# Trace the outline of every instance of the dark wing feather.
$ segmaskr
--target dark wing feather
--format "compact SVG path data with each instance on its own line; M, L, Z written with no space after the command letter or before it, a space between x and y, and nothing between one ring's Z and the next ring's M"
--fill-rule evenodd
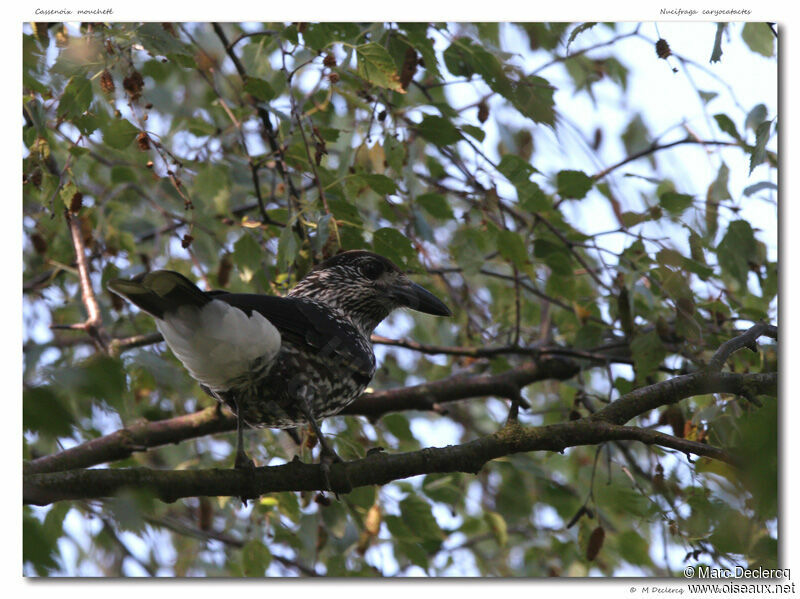
M338 356L348 362L354 369L370 377L374 368L374 359L371 352L366 352L363 346L358 343L359 333L352 325L334 317L329 310L312 302L297 298L250 294L229 293L224 291L211 291L206 294L214 299L218 299L245 311L248 315L255 311L267 318L280 332L283 338L298 346L303 346L314 351Z

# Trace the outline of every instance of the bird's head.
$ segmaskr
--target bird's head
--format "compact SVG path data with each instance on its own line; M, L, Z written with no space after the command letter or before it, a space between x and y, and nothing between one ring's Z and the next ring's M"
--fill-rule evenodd
M288 294L293 297L302 297L314 300L338 309L351 318L362 332L369 335L379 323L395 308L406 307L425 313L442 316L450 316L451 312L445 304L427 290L410 280L398 267L385 257L364 250L353 250L338 254L314 267Z

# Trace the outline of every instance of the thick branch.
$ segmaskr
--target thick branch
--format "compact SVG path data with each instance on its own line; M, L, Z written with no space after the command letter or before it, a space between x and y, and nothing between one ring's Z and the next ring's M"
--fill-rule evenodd
M410 410L440 410L439 404L475 397L493 395L514 398L521 388L536 381L547 379L565 380L577 374L578 366L572 362L561 359L548 359L533 363L527 363L498 375L458 375L422 385L386 390L365 394L344 410L344 414L361 415L376 419L387 413ZM128 458L136 451L145 451L149 448L212 434L235 430L236 419L213 406L195 413L155 422L148 421L138 422L111 434L89 441L56 454L39 458L24 464L24 473L41 473L77 469Z
M362 459L334 464L330 469L330 482L340 492L367 485L383 485L395 480L431 473L458 472L476 473L490 460L515 453L537 451L562 451L568 447L597 444L609 441L637 440L650 444L655 443L676 449L735 463L735 458L723 450L648 430L615 425L607 422L584 419L576 421L526 429L518 425L507 426L496 433L461 445L397 454L373 453ZM286 491L310 491L324 489L324 478L321 466L294 461L285 465L257 468L254 473L221 469L164 471L145 468L76 470L65 472L24 475L23 496L25 503L41 505L63 500L110 497L127 487L150 489L161 500L171 502L183 497L210 496L231 496L254 497L267 493Z
M377 418L389 412L409 410L437 410L438 404L475 397L490 396L497 396L509 399L517 399L522 388L536 381L547 379L566 380L578 373L578 367L574 362L556 358L550 358L535 362L528 362L503 373L495 375L457 375L436 381L413 386L386 390L364 395L349 406L341 413L362 415L372 418Z
M679 376L631 391L594 414L591 418L595 420L602 420L621 425L639 415L661 406L672 404L689 397L711 393L728 393L746 397L764 394L777 395L778 373L755 373L749 374L727 373L710 373L700 371L692 374Z

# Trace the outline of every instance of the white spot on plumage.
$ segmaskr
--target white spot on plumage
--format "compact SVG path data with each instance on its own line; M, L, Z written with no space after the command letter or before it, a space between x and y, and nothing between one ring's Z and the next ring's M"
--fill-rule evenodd
M281 346L280 332L262 315L254 310L250 317L242 310L219 300L213 300L201 308L190 306L181 306L177 311L167 314L164 319L156 319L157 326L169 347L196 380L213 390L226 390L230 381L251 371L253 362L260 358L268 365L275 357Z

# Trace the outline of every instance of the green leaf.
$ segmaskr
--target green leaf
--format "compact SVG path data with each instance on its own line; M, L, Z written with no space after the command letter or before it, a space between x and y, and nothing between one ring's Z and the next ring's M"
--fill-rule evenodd
M719 552L728 553L747 554L750 544L750 519L740 512L726 507L717 510L718 523L708 540Z
M327 142L336 142L339 138L341 134L341 130L331 127L318 126L317 130L323 139Z
M26 510L22 520L22 551L23 563L30 563L38 575L45 576L52 570L56 569L58 565L55 558L59 553L56 540L46 533L43 524Z
M757 126L756 133L756 141L751 153L749 174L750 172L751 175L755 167L766 161L766 145L770 137L771 121L764 121Z
M505 98L523 115L535 121L553 126L555 122L555 114L553 100L554 88L547 80L537 76L520 76L517 81L510 79L496 56L468 38L461 37L453 41L443 54L446 66L453 75L468 77L478 74L491 89Z
M438 146L443 147L458 142L463 138L458 129L454 126L450 120L443 117L431 115L424 115L421 123L417 127L417 131L422 137Z
M432 500L436 502L440 502L452 507L463 504L464 492L461 486L462 475L459 473L433 473L425 476L422 484L422 488L425 494Z
M719 170L715 181L711 183L706 195L705 218L707 235L712 240L715 238L718 227L718 212L720 203L727 199L731 198L728 188L729 169L725 163L722 163Z
M745 128L755 131L762 122L766 120L767 114L767 107L763 104L758 104L748 113L745 124Z
M366 511L375 504L378 496L378 486L361 486L353 489L347 496L348 502Z
M397 190L395 182L388 177L378 174L362 174L361 177L367 184L372 189L377 193L383 195L395 194Z
M742 32L742 38L751 50L766 57L771 57L774 53L774 46L775 36L772 32L768 24L763 22L748 22L744 24Z
M582 23L573 29L568 39L566 47L567 51L568 51L571 44L577 37L580 34L586 31L591 29L597 25L597 22L586 22Z
M134 140L140 131L127 120L121 118L119 119L114 119L102 126L101 129L105 143L113 148L122 150L128 147Z
M197 63L194 57L186 54L178 53L171 53L167 55L168 59L184 69L197 69L198 67Z
M471 52L472 41L467 38L460 38L455 40L444 50L443 55L444 61L447 68L451 74L457 77L472 77L476 72L473 63L474 59Z
M461 125L460 129L481 143L485 137L485 131L480 127L475 126L471 125Z
M440 540L444 539L444 534L433 516L430 504L426 501L415 495L409 495L399 503L400 512L404 522L409 529L421 539Z
M145 23L137 29L138 38L142 45L153 54L157 55L180 54L192 57L192 53L184 43L164 29L160 23Z
M267 102L275 97L275 92L271 85L266 81L262 79L254 77L248 77L244 86L244 90L263 102Z
M540 77L531 75L522 78L520 81L511 83L513 91L510 96L506 96L523 116L527 117L536 122L555 127L556 115L553 96L556 90L548 81Z
M704 264L704 263L690 258L684 257L681 262L681 267L686 270L695 274L703 281L708 280L713 274L713 269Z
M654 330L646 334L636 336L631 345L631 351L634 361L635 369L638 381L644 381L646 377L654 373L663 361L667 354L666 350L657 332Z
M432 40L427 37L428 23L401 23L400 26L406 32L408 39L417 51L419 52L423 59L425 69L432 77L438 79L442 77L438 67L438 62Z
M300 245L295 234L290 225L283 228L279 239L278 248L276 256L276 263L279 270L283 272L288 268L289 264L293 263L299 251Z
M727 23L721 22L717 24L717 28L714 41L712 52L710 59L711 63L719 62L723 53L721 46L723 34L727 26Z
M552 202L550 197L543 192L537 183L529 181L516 185L518 201L523 208L530 212L536 212L548 210L552 207Z
M412 433L408 419L404 414L388 414L381 419L381 421L388 431L401 442L414 442L415 438Z
M401 85L395 64L387 50L375 42L371 42L356 47L357 61L357 71L358 75L375 85L401 93L405 93Z
M470 228L460 228L454 235L450 247L450 254L460 267L468 274L475 274L485 265L485 254L489 252L493 248L494 236L489 232L480 231Z
M580 199L585 197L594 184L594 180L583 172L575 170L562 170L557 175L557 191L563 198Z
M348 521L347 514L342 504L338 502L334 502L321 511L322 519L326 528L330 535L338 539L343 539L347 530Z
M361 225L363 221L357 208L354 204L344 199L330 198L327 204L337 220L343 221L347 224L357 225Z
M708 103L719 95L717 92L710 91L706 91L698 90L698 94L699 94L704 104L708 104Z
M451 208L444 195L433 192L418 195L414 201L433 217L445 220L453 219L454 215Z
M406 145L391 135L387 134L384 139L383 147L387 162L389 166L395 173L400 174L403 169L403 165L406 159Z
M649 556L649 543L640 535L636 531L629 529L618 534L616 538L621 557L626 561L632 565L645 566L651 563Z
M332 213L327 213L318 220L315 234L311 241L312 249L317 252L321 252L326 243L327 243L330 236L330 224L332 217Z
M231 192L230 170L219 164L212 163L200 166L192 184L192 199L205 208L210 208L217 214L226 214L228 211Z
M217 127L200 116L190 118L186 121L187 129L191 134L199 137L203 137L213 135L217 132Z
M741 141L741 137L737 130L735 125L731 119L725 114L722 113L714 115L714 117L721 130L738 140Z
M513 231L498 229L496 234L497 236L497 247L502 257L511 262L518 268L525 268L528 261L528 254L522 237L517 233Z
M573 275L573 266L571 256L563 244L554 242L545 238L537 238L534 242L534 257L544 262L556 274L567 276Z
M484 519L488 524L490 529L494 535L497 542L500 547L506 547L508 540L508 530L506 521L501 514L493 511L486 511L484 514Z
M355 23L341 22L310 23L302 35L307 45L315 50L321 50L325 48L333 42L354 42L360 34L360 27Z
M271 562L272 558L270 550L258 539L252 539L245 544L242 548L242 568L245 576L263 578Z
M759 409L745 414L740 423L740 436L737 443L737 450L744 463L744 476L748 489L753 496L754 508L761 518L768 520L777 516L778 500L778 439L780 434L778 424L778 408L776 398L765 398L763 407Z
M238 240L234 244L234 250L232 254L233 261L240 273L242 280L246 283L250 282L254 274L260 270L263 257L263 250L259 244L250 233L244 232Z
M85 77L75 75L69 80L59 101L57 113L60 118L71 119L78 117L88 110L93 98L91 82Z
M72 199L74 195L79 191L73 181L69 181L66 185L63 186L59 193L59 195L62 200L68 209L71 205Z
M75 422L74 417L65 400L51 386L41 386L25 389L23 393L23 426L25 430L57 437L71 435L72 427Z
M682 194L674 192L667 192L659 195L659 203L666 211L676 216L678 216L691 206L694 200L693 196L686 194Z
M721 269L738 281L742 289L746 288L747 279L749 271L749 261L755 255L757 250L755 237L752 228L746 220L737 220L731 222L723 238L717 247L717 256Z
M651 146L652 142L650 133L640 114L636 114L630 121L623 132L622 137L623 143L628 154L631 155L645 150ZM652 161L652 156L649 157Z
M54 383L63 391L84 401L88 398L92 398L104 401L110 405L118 404L126 387L126 374L121 360L103 356L88 359L76 366L60 368L52 371L51 376Z
M535 172L534 168L529 162L514 154L504 154L498 166L498 170L514 185L518 185L529 181L530 176Z
M410 240L397 230L392 228L381 228L373 234L373 248L374 252L386 257L402 268L414 268L419 266L418 258Z
M417 543L410 543L401 541L397 541L396 546L400 554L404 556L413 564L427 571L429 565L428 560L428 555L424 548Z

